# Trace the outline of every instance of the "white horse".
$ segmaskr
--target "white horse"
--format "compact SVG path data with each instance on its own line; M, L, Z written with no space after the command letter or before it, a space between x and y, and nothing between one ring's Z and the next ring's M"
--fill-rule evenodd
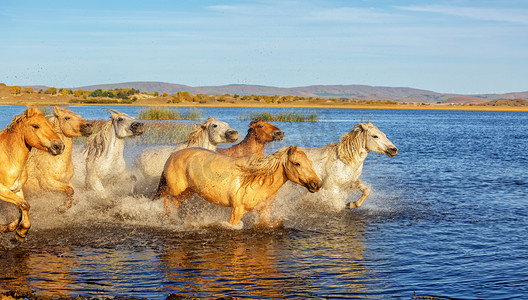
M374 152L393 157L398 153L398 149L392 143L378 128L369 122L368 124L362 123L356 124L353 130L343 135L339 143L332 143L322 147L316 148L301 148L312 162L314 170L323 183L322 187L317 195L308 194L304 195L303 201L317 202L324 201L329 201L334 207L332 208L342 209L342 199L350 192L354 190L359 190L362 194L357 201L348 203L346 206L350 209L360 207L366 198L370 193L370 189L361 182L360 177L363 168L363 164L369 152ZM286 189L281 189L277 197L288 197L287 193L291 193L290 186Z
M192 147L198 147L216 151L217 145L221 143L232 143L238 140L238 132L230 127L228 123L220 121L210 116L205 122L195 125L193 129L189 134L186 141L172 146L158 147L146 150L139 154L134 161L134 174L138 176L138 181L135 188L136 193L150 194L155 192L166 162L172 153L179 150Z
M132 176L126 172L126 164L123 156L124 144L124 138L136 136L143 134L143 123L139 122L134 118L126 114L111 109L107 109L111 115L110 120L105 123L101 131L89 137L89 138L82 152L86 155L86 185L87 189L94 190L101 194L105 195L105 189L102 181L106 179L113 178L120 181L133 180Z

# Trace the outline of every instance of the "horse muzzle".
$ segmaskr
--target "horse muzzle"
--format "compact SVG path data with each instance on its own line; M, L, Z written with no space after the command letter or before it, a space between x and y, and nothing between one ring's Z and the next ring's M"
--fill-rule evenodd
M305 186L308 190L309 192L314 193L318 191L319 191L322 186L322 181L320 180L316 181L311 181L305 184Z
M85 123L80 126L80 131L82 136L87 136L91 135L93 127L93 125L89 123Z
M231 143L237 141L238 139L238 131L234 130L229 130L227 131L226 131L225 135L227 142Z
M65 146L63 142L59 140L55 140L50 142L51 144L48 148L48 150L53 156L61 154L64 150Z
M140 122L133 122L130 126L130 131L136 136L143 134L144 124Z
M282 141L284 137L284 132L280 130L277 130L273 132L273 140L276 141Z
M395 147L391 147L385 151L385 154L390 157L392 157L396 156L399 150L399 149Z

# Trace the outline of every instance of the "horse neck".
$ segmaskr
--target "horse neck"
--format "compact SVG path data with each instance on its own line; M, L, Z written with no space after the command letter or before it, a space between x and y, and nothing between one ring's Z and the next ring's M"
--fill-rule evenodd
M217 144L210 141L208 137L208 132L205 130L199 135L198 140L192 143L188 143L188 147L198 147L208 149L214 151L216 150Z
M121 157L122 157L124 148L124 139L122 138L117 137L116 132L115 134L115 129L112 124L109 130L108 135L108 140L103 150L102 155L110 158Z
M345 140L338 143L342 147L338 147L338 153L337 151L338 156L345 164L349 165L353 164L361 168L368 154L368 150L366 148L366 137L360 136L356 138L349 138Z
M23 135L19 133L18 124L14 124L13 127L8 130L4 130L0 132L0 148L5 149L5 151L9 153L10 158L9 162L14 163L18 161L25 162L29 155L31 150L31 146L27 145ZM3 139L1 136L3 134Z
M237 146L244 147L247 153L254 153L260 156L264 155L264 144L266 144L262 141L259 141L254 133L255 132L248 132L248 133L240 143L235 146Z

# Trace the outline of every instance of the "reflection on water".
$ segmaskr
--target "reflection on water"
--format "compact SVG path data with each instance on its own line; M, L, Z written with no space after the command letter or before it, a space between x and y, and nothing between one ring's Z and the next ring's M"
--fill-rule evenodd
M392 159L371 153L365 162L362 179L372 191L362 207L352 211L334 212L325 208L324 200L308 204L298 202L298 193L291 191L288 198L276 199L271 214L284 220L284 229L253 229L254 213L245 214L243 230L226 229L223 224L229 217L229 209L195 198L183 203L177 213L164 218L162 202L128 195L131 186L113 186L113 195L104 199L82 189L82 168L74 179L77 200L68 212L60 215L57 210L63 199L51 193L43 193L30 200L32 227L24 244L14 243L12 234L0 234L0 290L35 290L37 295L68 296L128 296L163 299L172 293L207 298L230 296L253 298L412 298L413 293L465 299L523 299L528 297L528 230L527 197L528 193L527 148L528 117L527 113L356 110L320 110L322 122L308 124L277 124L285 133L284 140L268 148L267 153L288 145L320 146L336 140L356 122L366 116L388 136L401 151ZM235 128L245 132L248 122L235 120L241 109L211 108L204 113L229 122ZM0 224L11 221L19 215L13 207L0 202ZM104 108L73 108L74 112L89 114L84 118L107 117ZM8 122L18 111L9 106L0 117L0 122ZM126 147L125 156L129 164L141 149ZM116 108L132 115L139 107Z

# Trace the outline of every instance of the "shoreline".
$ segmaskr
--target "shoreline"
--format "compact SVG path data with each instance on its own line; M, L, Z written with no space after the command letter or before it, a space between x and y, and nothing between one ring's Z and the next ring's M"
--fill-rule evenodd
M375 104L295 104L278 104L256 103L245 104L237 103L208 103L202 104L184 103L134 103L130 104L110 103L68 103L58 102L54 103L35 101L29 101L26 103L20 103L23 101L0 101L0 105L15 105L24 106L31 105L43 107L50 106L133 106L137 107L141 106L146 107L193 107L197 108L202 107L249 108L280 108L303 109L374 109L397 110L433 110L456 111L511 111L528 112L528 107L506 106L480 106L446 105L421 105L403 104L391 105L383 104L379 105Z

